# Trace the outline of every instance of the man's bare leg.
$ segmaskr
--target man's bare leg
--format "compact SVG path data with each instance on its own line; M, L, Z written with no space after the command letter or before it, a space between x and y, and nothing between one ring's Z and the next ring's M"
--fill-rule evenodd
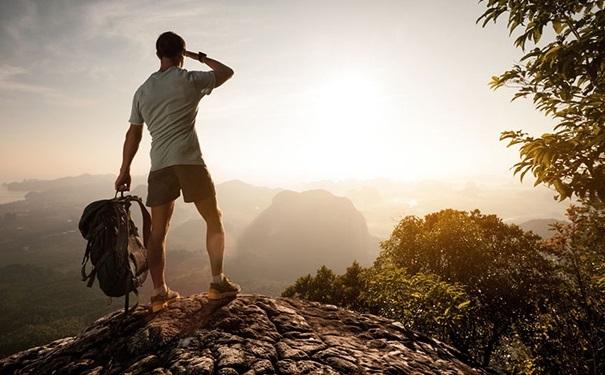
M166 257L165 250L166 239L170 225L170 221L174 208L175 200L164 205L151 207L151 212L152 222L150 236L148 244L148 259L149 269L155 289L162 287L165 283L165 271Z
M196 207L206 223L207 227L206 242L206 246L210 261L212 276L217 276L223 274L223 265L225 246L225 234L222 219L222 214L219 208L215 197L195 201Z
M241 287L223 274L223 265L225 246L225 235L222 220L222 214L219 208L215 197L213 197L195 202L197 208L207 224L207 231L206 244L211 266L211 270L213 278L208 293L208 298L214 300L235 296L241 291Z

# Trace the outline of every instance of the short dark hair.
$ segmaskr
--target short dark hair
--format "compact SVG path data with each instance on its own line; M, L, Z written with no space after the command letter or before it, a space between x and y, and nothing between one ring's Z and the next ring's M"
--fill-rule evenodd
M161 34L158 38L156 42L156 50L159 57L171 58L176 56L180 53L185 49L185 43L184 39L177 34L171 31L168 31Z

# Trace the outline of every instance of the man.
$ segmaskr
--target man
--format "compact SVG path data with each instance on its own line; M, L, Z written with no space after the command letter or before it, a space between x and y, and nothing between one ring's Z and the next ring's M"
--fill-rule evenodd
M148 194L146 204L151 208L152 224L148 247L148 264L154 287L151 299L151 308L154 313L181 297L178 293L167 288L165 280L165 244L175 203L182 190L184 202L193 202L207 225L206 245L211 267L212 279L208 294L209 299L218 299L237 295L242 289L223 274L223 262L225 238L221 212L218 206L214 184L203 160L195 128L195 122L200 100L229 79L235 73L232 69L200 52L196 53L187 51L184 39L172 32L164 32L156 41L156 54L160 60L160 69L149 77L134 94L130 119L130 127L126 134L123 150L123 161L114 187L119 191L129 191L131 182L130 167L140 143L145 123L152 137L151 152L151 168L148 178ZM185 56L207 65L212 71L188 71L183 68Z

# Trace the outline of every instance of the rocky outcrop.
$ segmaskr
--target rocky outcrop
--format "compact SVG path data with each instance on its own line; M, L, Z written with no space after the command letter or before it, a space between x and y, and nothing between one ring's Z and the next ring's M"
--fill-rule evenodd
M194 295L180 300L158 313L152 315L145 306L139 307L127 318L123 318L123 311L117 311L97 321L77 336L56 341L45 346L30 349L0 360L0 373L5 374L246 374L488 374L463 355L445 344L405 329L398 323L384 318L356 313L308 301L252 295L243 295L234 299L210 301L203 295Z

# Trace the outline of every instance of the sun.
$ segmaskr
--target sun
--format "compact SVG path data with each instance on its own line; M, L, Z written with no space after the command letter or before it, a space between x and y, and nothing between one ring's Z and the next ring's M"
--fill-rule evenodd
M400 87L387 83L385 78L377 79L375 74L368 74L366 70L351 70L327 77L307 92L305 104L306 113L304 128L307 133L300 136L306 141L303 150L293 151L313 172L327 179L370 178L390 177L400 180L421 180L437 174L441 177L452 174L469 164L461 158L466 154L460 151L460 145L452 142L452 135L456 132L455 128L443 130L442 124L435 121L452 121L426 102L420 102L407 92L418 84L411 80L409 86Z
M380 142L380 132L384 123L384 94L380 89L380 83L373 81L362 72L341 75L333 77L319 85L314 91L313 99L309 108L311 114L310 131L314 132L313 140L314 158L317 164L343 174L353 172L357 173L375 163L377 157L383 153L383 146Z

